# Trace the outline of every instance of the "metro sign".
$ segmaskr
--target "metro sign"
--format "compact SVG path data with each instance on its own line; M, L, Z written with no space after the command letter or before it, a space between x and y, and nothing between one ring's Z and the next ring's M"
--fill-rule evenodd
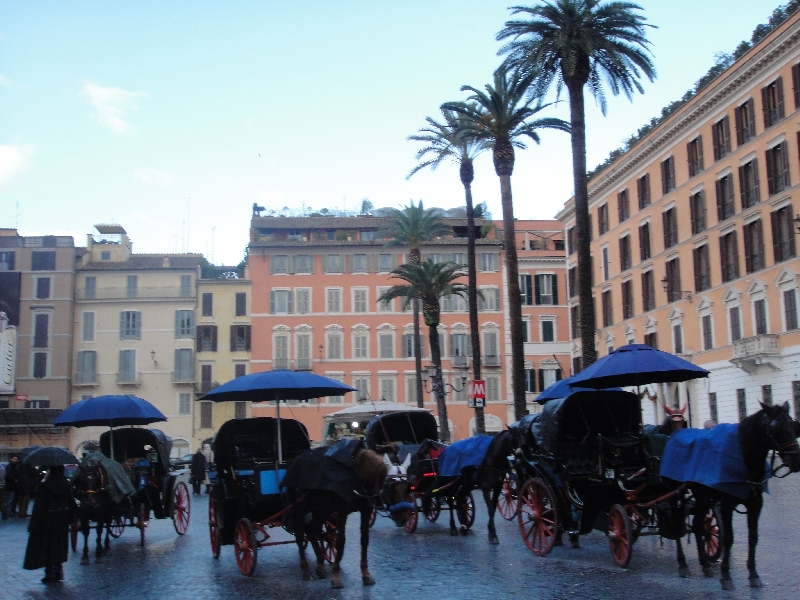
M485 380L476 380L467 382L467 390L468 406L471 408L484 407L485 405L486 391Z

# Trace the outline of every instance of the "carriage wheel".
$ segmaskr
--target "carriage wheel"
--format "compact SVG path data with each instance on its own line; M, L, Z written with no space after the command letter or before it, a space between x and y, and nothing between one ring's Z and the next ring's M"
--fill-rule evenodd
M609 547L613 558L616 564L623 568L627 568L631 558L632 552L633 535L632 530L632 523L625 509L620 504L614 504L611 508L608 515L608 531Z
M77 550L78 538L80 530L80 520L76 514L73 518L73 520L70 531L71 537L71 547L73 552Z
M336 522L336 512L330 514L326 520L322 523L321 528L318 533L318 540L325 559L329 564L335 562L336 556L336 539L337 535Z
M717 561L721 555L722 549L722 522L720 510L717 506L709 508L704 519L704 551L708 560L713 561Z
M413 495L408 495L407 501L413 505L413 508L407 511L407 519L404 525L404 530L408 533L414 533L417 528L419 511L414 500L415 500Z
M441 506L438 498L434 496L426 496L423 500L422 506L424 515L429 522L434 523L436 522L440 515L441 510Z
M209 498L208 518L210 542L213 558L219 559L221 547L219 524L216 503L213 493Z
M188 529L190 520L191 504L188 488L184 482L178 482L175 487L173 494L173 512L172 516L174 527L178 535L184 535Z
M464 528L468 529L473 525L475 518L475 505L474 498L471 491L466 494L458 494L456 498L457 506L457 514L459 522Z
M115 538L119 538L123 533L125 529L125 522L124 517L119 515L115 515L112 519L110 527L110 535Z
M377 509L374 505L373 507L370 516L368 525L371 529L373 527L376 521L378 512L377 513Z
M558 529L558 519L556 506L553 494L547 483L539 478L533 478L526 482L519 494L517 517L521 535L527 547L537 556L543 556L549 553L553 547Z
M246 518L241 518L236 525L234 536L234 548L236 561L241 573L246 576L251 576L256 568L258 544L256 538L255 530L250 520Z
M497 510L504 519L511 521L516 516L518 508L518 497L517 493L516 478L510 473L506 473L497 503Z
M142 502L139 507L138 524L140 531L140 545L143 546L145 545L146 533L146 529L150 511L144 502Z

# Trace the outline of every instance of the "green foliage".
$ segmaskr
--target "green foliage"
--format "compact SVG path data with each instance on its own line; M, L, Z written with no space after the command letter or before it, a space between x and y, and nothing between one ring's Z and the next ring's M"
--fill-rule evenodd
M425 243L452 233L452 229L442 221L440 208L425 209L421 199L416 206L412 199L408 205L402 209L391 209L389 216L390 220L381 227L380 234L387 239L386 246L406 246L417 250Z

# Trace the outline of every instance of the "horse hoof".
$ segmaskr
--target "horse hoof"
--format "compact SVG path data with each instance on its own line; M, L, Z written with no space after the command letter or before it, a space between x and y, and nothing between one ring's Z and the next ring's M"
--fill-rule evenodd
M682 578L689 578L691 574L689 568L686 566L683 566L679 567L679 576Z
M491 545L497 545L499 544L499 540L497 536L495 535L490 535L489 537L489 541Z
M753 588L762 588L763 586L762 581L761 583L760 577L756 576L749 579L750 587Z
M460 535L465 536L467 536L469 533L469 529L465 527L461 527L459 531Z
M578 549L581 547L580 542L580 538L578 534L569 534L569 538L571 545L573 549Z
M332 578L331 583L332 589L342 589L344 586L341 580L333 580Z
M371 576L367 576L362 578L363 585L367 586L370 585L375 585L375 579Z
M721 586L721 588L726 591L731 591L735 589L735 587L731 579L722 579L720 580Z
M705 566L707 567L703 567L703 573L705 577L709 577L709 578L714 576L714 569L709 566Z
M318 569L314 571L316 572L315 573L319 579L326 579L327 576L327 572L323 569ZM311 579L310 575L308 579Z

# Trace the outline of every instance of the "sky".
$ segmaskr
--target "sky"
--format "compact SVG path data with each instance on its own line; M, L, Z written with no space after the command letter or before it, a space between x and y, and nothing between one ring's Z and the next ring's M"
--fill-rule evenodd
M191 2L49 1L0 0L0 228L17 228L22 235L70 235L82 246L97 223L120 223L127 231L135 252L201 252L216 264L238 264L247 245L252 203L268 208L356 209L366 197L377 207L406 205L411 199L447 209L465 204L456 165L421 171L408 180L419 145L408 140L445 101L466 99L461 85L484 86L501 61L495 36L511 15L508 0L384 0ZM609 97L606 116L587 98L587 165L594 167L667 104L680 97L713 65L715 53L732 51L779 3L773 0L639 0L648 22L658 27L648 32L658 77L632 99ZM573 193L569 135L548 130L537 145L518 152L512 182L517 219L552 219ZM501 218L499 183L488 153L476 159L473 195L476 202L486 202L494 217ZM564 100L539 113L569 119Z

